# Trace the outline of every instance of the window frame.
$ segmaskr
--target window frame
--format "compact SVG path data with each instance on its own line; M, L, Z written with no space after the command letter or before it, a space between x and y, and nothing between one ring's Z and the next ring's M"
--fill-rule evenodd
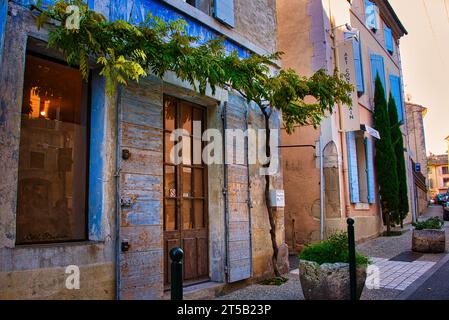
M92 71L90 67L87 81L82 80L81 102L85 105L86 113L86 139L85 143L86 151L85 161L86 173L85 171L86 176L84 189L85 193L84 206L84 237L79 239L57 240L30 242L19 242L16 235L15 242L15 246L34 246L50 244L62 244L69 243L86 242L90 241L89 230L89 222L90 184L90 168L91 146L91 122L92 100ZM28 37L25 52L25 60L28 55L73 69L78 69L78 65L70 66L63 58L58 56L49 50L40 50L35 44L44 44L48 43L33 37ZM17 191L15 215L15 220L17 220L18 206L19 208L18 189ZM25 69L23 71L23 85L25 82ZM20 119L20 131L22 128L22 122ZM23 95L24 86L22 85L21 91ZM21 111L23 106L23 98L21 104ZM19 182L17 179L17 187L19 186ZM20 143L20 135L19 137L19 145ZM19 160L20 158L20 150L19 152ZM17 225L16 227L16 233L17 235ZM26 68L26 63L24 63L25 68Z

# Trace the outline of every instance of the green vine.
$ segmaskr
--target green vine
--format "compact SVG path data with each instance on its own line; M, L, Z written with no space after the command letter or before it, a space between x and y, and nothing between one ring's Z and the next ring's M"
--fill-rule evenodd
M35 18L39 28L52 19L60 22L50 28L48 39L48 46L62 50L69 65L78 65L83 77L87 80L90 60L95 62L101 68L100 73L106 79L108 95L113 95L118 84L125 85L130 81L138 81L151 73L162 78L166 72L173 71L179 79L188 82L203 95L209 85L214 93L217 87L234 89L242 94L247 100L256 102L264 113L271 114L272 109L282 110L286 128L291 133L296 125L318 125L327 112L332 110L333 105L338 102L350 104L349 94L353 87L346 83L339 74L327 75L324 70L320 70L311 77L301 77L292 70L281 70L278 74L273 76L271 71L275 60L280 59L281 53L264 56L254 54L248 58L241 59L235 51L229 54L225 52L222 39L216 39L198 44L200 39L187 34L185 20L166 21L149 14L144 22L135 25L123 20L109 21L102 15L92 10L81 0L60 0L44 9L38 5L41 13ZM66 13L68 5L77 5L80 10L80 27L76 30L65 29L65 22L70 13ZM306 101L306 97L312 97L312 103Z

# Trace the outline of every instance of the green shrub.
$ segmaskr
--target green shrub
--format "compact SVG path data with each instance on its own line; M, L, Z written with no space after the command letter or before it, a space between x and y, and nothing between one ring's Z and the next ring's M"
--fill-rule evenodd
M301 260L313 261L319 264L330 263L349 263L348 241L348 237L347 233L337 233L329 238L328 240L322 241L316 244L308 245L305 247L298 257ZM356 261L357 265L369 265L369 258L364 256L357 252L356 253Z
M418 222L413 223L413 227L414 226L416 230L431 229L435 229L439 230L443 228L444 224L444 221L438 217L432 217L434 218L430 218L424 221Z

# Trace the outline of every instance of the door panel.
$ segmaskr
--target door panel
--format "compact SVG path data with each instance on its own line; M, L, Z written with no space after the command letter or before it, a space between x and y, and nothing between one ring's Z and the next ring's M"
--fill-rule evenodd
M206 202L207 196L206 180L207 174L207 168L200 160L199 163L193 162L193 146L194 138L192 134L196 134L197 142L200 137L198 136L206 126L204 122L205 118L205 110L201 107L170 97L164 97L164 113L165 117L164 126L164 202L165 282L167 286L170 282L170 263L169 252L173 247L180 246L184 250L183 273L184 281L190 284L207 279L209 271L207 208ZM183 148L180 155L183 160L181 164L174 164L169 157L174 144L169 138L175 128L181 128L186 130L183 142ZM201 132L193 132L193 121L201 121Z

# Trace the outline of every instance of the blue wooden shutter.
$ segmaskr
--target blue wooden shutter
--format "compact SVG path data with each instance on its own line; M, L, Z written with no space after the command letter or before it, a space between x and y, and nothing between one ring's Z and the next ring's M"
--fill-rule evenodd
M376 4L375 4L368 0L365 0L365 7L366 25L368 28L374 30L374 31L379 29L378 22L378 10Z
M251 216L251 201L249 185L248 151L245 149L245 164L227 164L227 179L228 183L226 200L228 204L228 213L226 218L227 228L227 277L229 284L252 277L252 257ZM228 104L224 108L225 120L224 125L224 129L241 129L246 130L248 127L248 122L246 100L242 98L230 95ZM240 146L236 146L237 140L228 141L226 137L225 148L233 148L233 150L239 150ZM249 141L246 139L245 144Z
M392 55L394 51L393 39L392 32L392 30L391 29L386 26L385 25L384 32L385 36L386 48Z
M235 27L234 10L234 0L214 0L214 17L218 20L231 27Z
M349 33L345 32L344 34L345 40L353 42L354 59L356 75L357 90L358 94L363 94L364 92L364 81L363 68L362 55L361 44L360 39L358 40L352 37L353 36Z
M351 131L347 133L347 138L348 160L348 171L349 177L350 197L351 203L359 203L360 201L359 185L358 174L357 155L357 151L355 137L355 133Z
M360 40L358 41L354 39L353 41L354 53L355 68L356 72L357 88L357 92L360 94L364 93L364 77L363 72L362 53Z
M376 76L379 75L381 81L385 92L386 98L387 96L386 83L384 65L384 61L382 56L374 54L371 54L371 60L372 80L372 84L373 92L374 94Z
M393 97L395 101L398 113L398 117L400 123L404 120L404 104L402 96L402 88L401 81L400 77L394 75L390 75L389 77L390 83L390 89Z
M373 143L371 139L369 138L365 138L366 160L367 174L368 196L368 202L371 204L375 203L375 191L374 170L373 148Z

